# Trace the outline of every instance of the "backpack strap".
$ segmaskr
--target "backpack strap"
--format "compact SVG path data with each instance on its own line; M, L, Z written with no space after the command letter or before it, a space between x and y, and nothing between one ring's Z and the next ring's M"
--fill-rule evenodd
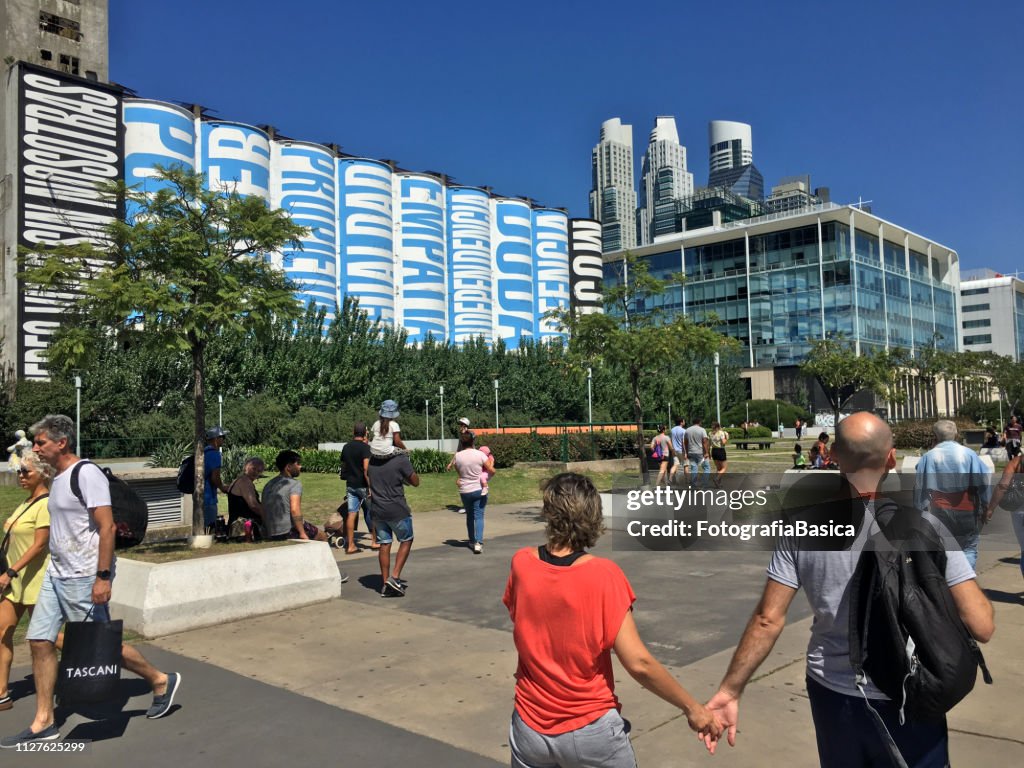
M79 481L79 473L83 466L88 465L98 466L94 463L86 459L81 460L73 467L70 479L70 486L72 492L82 506L87 509L86 505Z

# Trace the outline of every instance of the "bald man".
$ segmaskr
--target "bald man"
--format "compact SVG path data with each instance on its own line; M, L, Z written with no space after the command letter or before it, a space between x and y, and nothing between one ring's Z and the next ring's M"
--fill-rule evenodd
M746 685L771 650L784 627L787 610L798 590L803 587L814 613L807 653L807 690L816 731L819 760L824 768L892 765L890 757L855 682L855 676L849 660L849 616L847 591L874 520L874 498L887 473L897 465L892 434L886 422L867 412L854 414L839 423L832 452L850 486L853 505L863 505L864 519L852 546L840 551L817 551L809 540L783 537L776 546L761 599L743 634L719 690L708 704L728 730L728 742L735 745L739 701ZM948 763L948 739L946 723L900 722L896 707L868 681L867 694L879 712L910 768L944 768ZM993 608L979 587L962 550L947 552L946 580L962 620L977 640L986 643L994 631Z

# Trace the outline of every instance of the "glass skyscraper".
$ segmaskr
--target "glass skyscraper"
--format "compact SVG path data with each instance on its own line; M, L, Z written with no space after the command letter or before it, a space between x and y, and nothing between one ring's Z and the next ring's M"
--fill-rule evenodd
M672 281L680 272L686 277L638 311L662 304L670 316L682 312L696 322L712 320L717 330L742 342L752 368L800 364L815 340L839 334L853 341L858 351L900 347L912 351L934 344L945 350L960 350L957 324L959 293L959 264L956 252L855 207L825 203L808 210L736 221L679 234L676 238L634 250L634 254L647 261L651 275ZM604 254L605 284L621 281L623 251Z

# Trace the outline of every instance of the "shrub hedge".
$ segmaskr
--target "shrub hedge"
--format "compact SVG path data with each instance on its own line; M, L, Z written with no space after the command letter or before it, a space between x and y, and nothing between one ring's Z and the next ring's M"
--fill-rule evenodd
M935 441L932 429L936 419L924 419L922 420L908 420L900 422L893 427L893 431L896 447L902 449L929 450ZM978 425L971 419L963 417L955 417L953 420L961 434L968 429L977 429Z

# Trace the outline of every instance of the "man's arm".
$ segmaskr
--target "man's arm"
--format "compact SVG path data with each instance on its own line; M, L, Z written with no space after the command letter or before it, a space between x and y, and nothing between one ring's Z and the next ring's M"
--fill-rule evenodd
M738 718L739 700L750 678L769 654L784 627L786 614L797 589L768 578L761 599L746 627L718 691L708 703L708 708L716 713L722 724L728 728L728 743L734 747Z
M986 643L990 640L995 631L993 606L987 597L982 591L974 578L951 587L950 591L956 605L960 617L974 638L979 642Z
M369 463L369 457L362 459L362 471L366 489L367 487L367 496L372 495L370 490L369 471L368 473Z
M97 571L109 571L112 566L114 551L116 527L113 520L112 508L109 504L91 509L90 511L98 530L99 539ZM111 596L111 580L95 578L92 593L92 602L97 605L109 603Z
M298 538L308 540L308 537L304 529L304 522L301 510L301 495L295 494L289 496L290 502L290 512L293 526L298 534Z
M410 475L407 476L406 483L414 487L418 487L420 484L420 478L414 470Z
M229 487L222 482L221 475L221 469L218 468L211 471L210 476L210 483L216 488L224 493L228 493Z

